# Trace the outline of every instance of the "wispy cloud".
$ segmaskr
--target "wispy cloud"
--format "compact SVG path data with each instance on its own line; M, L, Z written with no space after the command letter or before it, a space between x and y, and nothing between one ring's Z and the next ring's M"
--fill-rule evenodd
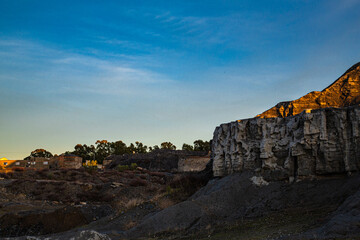
M167 84L174 81L167 77L154 71L136 66L133 61L127 62L122 59L110 61L89 56L58 50L35 43L26 41L7 40L9 41L0 41L0 62L2 62L3 73L0 81L6 86L15 79L19 79L23 82L24 86L28 86L31 79L43 85L44 80L47 81L48 91L51 92L67 91L84 92L89 92L101 94L138 94L138 90L158 84ZM26 74L28 68L32 68L32 75L20 76ZM9 65L17 65L17 71L12 71ZM5 76L12 76L11 80ZM139 61L137 65L142 65Z
M255 40L258 42L263 41L270 36L276 36L276 33L279 32L277 21L258 13L247 14L237 13L233 13L221 16L186 16L176 15L170 12L164 12L164 13L153 16L159 23L164 25L173 32L180 33L182 34L176 36L181 38L190 44L202 45L206 44L215 45L226 44L233 49L249 47L253 45Z

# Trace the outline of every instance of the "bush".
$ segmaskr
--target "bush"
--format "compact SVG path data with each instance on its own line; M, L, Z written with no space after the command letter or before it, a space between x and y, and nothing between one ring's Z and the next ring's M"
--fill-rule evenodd
M134 170L138 167L136 163L131 163L130 168L132 170Z
M117 170L121 172L127 170L136 170L138 166L137 165L136 163L131 163L130 167L129 165L119 165L117 166Z
M122 172L126 170L129 170L129 166L127 165L118 165L117 168L118 171Z
M179 191L178 187L177 189L175 189L168 185L166 188L166 195L172 195L178 191Z
M50 173L47 173L46 177L49 179L54 179L54 174L52 172L48 172Z
M83 163L83 166L86 171L91 174L95 172L96 170L97 172L97 161L95 160L91 160L93 161L88 161L85 163Z

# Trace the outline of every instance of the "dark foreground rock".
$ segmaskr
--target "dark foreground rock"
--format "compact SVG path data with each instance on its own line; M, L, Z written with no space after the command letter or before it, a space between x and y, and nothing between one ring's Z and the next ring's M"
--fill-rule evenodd
M330 216L328 221L323 225L315 229L309 231L297 237L299 239L346 239L360 237L360 191L357 191L354 195L350 196L334 213Z
M23 240L63 240L67 239L76 240L112 240L107 235L99 233L95 231L89 230L86 230L82 231L65 233L57 235L49 236L37 236L39 237L32 236L20 237L16 238L12 238L10 239Z
M230 175L222 179L216 179L212 181L205 187L192 196L189 200L168 208L156 214L146 218L137 226L127 231L122 233L123 237L129 239L153 236L178 236L204 233L208 233L220 226L239 224L245 219L260 217L273 212L294 208L312 209L326 206L333 211L347 198L352 195L359 189L360 177L344 178L320 180L307 180L291 184L282 182L274 182L267 185L259 186L255 185L250 179L252 175L248 173Z
M61 232L69 230L84 225L109 215L113 213L112 208L108 205L87 205L83 206L70 206L59 208L55 210L37 210L23 211L15 213L8 213L0 217L0 237L13 237L31 235L40 235Z
M147 210L145 206L141 206L144 215L140 216L138 211L124 213L116 218L108 217L92 223L84 227L55 235L40 237L36 239L69 239L83 232L95 231L103 237L98 239L143 239L153 238L160 239L179 239L185 236L189 239L208 239L208 235L212 239L322 239L360 237L359 225L360 207L360 175L355 175L351 177L341 176L334 178L307 180L290 183L282 181L269 183L253 177L252 173L244 172L227 176L221 179L214 179L187 200L162 210ZM124 219L134 214L139 217L135 225L127 230L121 227ZM236 238L231 238L227 230L232 228L239 229L235 234ZM263 228L268 230L260 234ZM303 232L302 236L297 234Z

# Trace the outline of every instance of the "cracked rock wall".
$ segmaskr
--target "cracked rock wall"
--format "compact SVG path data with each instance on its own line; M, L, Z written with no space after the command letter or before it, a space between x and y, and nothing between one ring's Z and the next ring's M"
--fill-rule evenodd
M313 110L307 110L297 115L284 118L256 118L241 120L221 125L215 129L212 147L213 171L215 176L223 176L245 170L251 170L262 176L267 180L276 180L291 179L312 176L344 174L360 170L360 106L353 106L345 108L328 108Z

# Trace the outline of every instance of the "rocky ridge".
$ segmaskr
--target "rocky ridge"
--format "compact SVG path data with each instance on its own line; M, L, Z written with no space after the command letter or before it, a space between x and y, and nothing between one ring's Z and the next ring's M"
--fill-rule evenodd
M344 74L328 87L321 91L313 91L298 99L293 101L281 102L272 108L256 116L262 118L284 117L293 116L298 114L307 109L317 109L331 107L346 107L354 105L360 103L360 62L359 62L346 71Z
M223 176L245 170L250 170L263 177L267 180L282 180L287 179L291 181L296 178L336 174L349 174L360 169L360 154L359 150L360 144L360 107L356 105L342 108L337 107L357 104L360 97L360 62L351 68L341 77L329 87L320 92L314 92L292 102L287 103L287 108L282 108L282 103L255 118L242 120L220 125L214 132L212 150L213 168L214 176ZM326 108L315 109L321 107Z

